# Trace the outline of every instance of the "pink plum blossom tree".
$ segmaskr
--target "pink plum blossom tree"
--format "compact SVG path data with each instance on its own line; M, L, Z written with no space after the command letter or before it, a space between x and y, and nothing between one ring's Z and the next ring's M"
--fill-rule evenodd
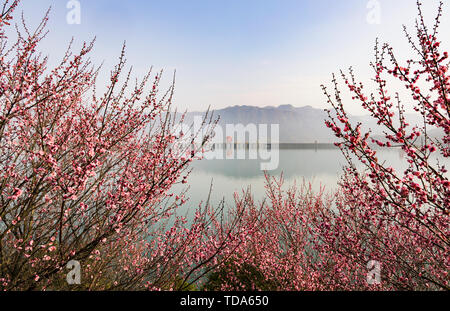
M185 289L218 264L216 257L234 242L239 243L239 237L230 237L230 232L239 227L239 218L224 225L219 221L222 209L213 209L208 204L198 208L193 219L178 216L176 210L187 201L183 193L172 193L173 184L186 182L189 173L188 166L190 162L201 157L201 146L193 147L194 138L175 133L174 128L180 121L171 111L173 85L162 95L159 89L161 73L154 74L150 72L141 80L133 84L130 71L125 72L125 58L123 49L116 67L111 71L109 83L104 94L96 95L98 68L94 67L88 58L94 43L84 44L78 53L73 52L70 46L59 64L53 68L37 49L46 34L47 15L33 32L24 23L12 43L7 31L19 1L5 1L0 14L0 280L0 290L86 289L94 290L143 289ZM69 285L66 281L67 263L76 259L81 265L81 284ZM209 122L209 135L215 122Z

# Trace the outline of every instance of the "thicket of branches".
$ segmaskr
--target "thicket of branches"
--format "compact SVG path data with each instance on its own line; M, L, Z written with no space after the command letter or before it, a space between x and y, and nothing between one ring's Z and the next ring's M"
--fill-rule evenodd
M104 93L99 96L96 91L99 68L92 65L88 57L94 43L85 44L77 54L70 47L57 67L49 67L48 58L39 53L39 44L46 34L47 14L36 30L30 30L24 22L16 27L15 41L6 35L19 1L5 1L0 16L0 265L0 288L5 290L80 289L179 289L187 287L217 264L213 259L227 247L238 241L238 237L230 237L229 232L239 227L239 216L225 225L219 221L223 217L222 208L212 209L208 203L196 210L194 219L189 222L176 214L177 208L185 203L184 192L174 194L169 191L175 183L185 183L189 173L188 164L201 156L201 146L193 147L194 137L185 137L174 129L181 121L171 111L173 84L164 94L158 91L162 73L152 74L151 70L142 80L133 83L131 70L126 71L124 49L110 76L110 82ZM80 261L82 269L81 285L69 286L66 281L66 264L72 260ZM205 117L206 134L210 135L215 122Z
M225 262L210 280L209 289L331 290L450 290L450 256L449 239L450 185L447 169L438 159L450 157L450 82L448 53L441 50L438 32L442 10L442 2L433 27L429 30L424 20L420 2L418 2L418 19L416 25L416 40L405 30L406 36L416 57L401 64L390 45L376 43L373 67L376 92L367 94L363 84L357 81L351 68L348 74L341 72L342 81L356 102L364 108L383 130L383 138L362 130L362 124L352 124L343 103L339 79L333 75L334 93L322 87L331 107L326 125L333 130L339 140L336 144L340 148L348 163L344 170L338 193L332 199L320 193L314 194L307 188L284 190L282 180L267 178L267 202L261 205L261 219L253 202L249 199L249 205L254 207L245 214L245 218L261 220L235 254L232 260ZM399 80L411 95L406 99L423 118L423 124L409 124L399 94L389 89L388 77ZM407 169L400 171L378 157L379 152L391 148L403 149ZM370 261L380 262L380 282L367 282ZM363 169L357 169L357 163L362 164ZM432 128L434 136L428 135Z

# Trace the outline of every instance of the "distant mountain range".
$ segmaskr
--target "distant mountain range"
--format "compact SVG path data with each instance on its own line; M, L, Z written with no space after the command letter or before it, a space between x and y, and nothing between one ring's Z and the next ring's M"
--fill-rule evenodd
M241 124L245 126L250 123L257 124L279 124L280 132L280 143L331 143L337 140L330 129L325 126L324 121L328 118L327 114L324 110L311 107L312 106L295 107L291 105L281 105L277 107L272 106L264 107L259 107L243 105L244 106L233 106L213 111L215 117L220 116L219 124L225 129L225 124ZM358 122L362 123L363 130L372 129L374 135L381 135L382 133L380 128L370 116L350 116L350 121L355 124ZM186 116L186 123L192 122L195 116L202 116L205 112L189 112ZM411 114L407 116L410 123L415 123L420 124L420 115Z

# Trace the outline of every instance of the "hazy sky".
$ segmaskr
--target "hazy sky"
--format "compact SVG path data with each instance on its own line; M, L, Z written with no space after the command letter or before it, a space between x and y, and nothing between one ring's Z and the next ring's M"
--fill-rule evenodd
M69 11L66 7L68 0L23 0L20 8L31 25L35 25L49 6L52 6L49 27L50 32L42 46L43 51L51 56L54 61L58 60L73 35L78 43L96 36L98 41L91 57L98 63L104 61L105 74L115 64L122 44L126 39L128 64L134 66L136 75L140 76L151 66L165 71L166 84L170 82L173 70L177 69L176 105L182 109L203 110L209 105L216 109L234 105L249 105L260 106L290 104L297 106L309 105L322 108L327 107L320 87L321 83L329 83L331 73L352 65L363 81L370 80L368 63L373 59L373 46L377 35L383 41L388 41L403 55L408 56L407 45L402 33L402 23L410 27L412 34L416 12L415 0L226 0L79 0L81 7L81 24L68 24L66 18ZM450 3L445 3L441 39L450 43ZM424 8L429 21L433 22L438 2L434 0L425 0ZM361 112L355 107L348 106L353 113ZM380 11L378 24L376 6L378 2Z

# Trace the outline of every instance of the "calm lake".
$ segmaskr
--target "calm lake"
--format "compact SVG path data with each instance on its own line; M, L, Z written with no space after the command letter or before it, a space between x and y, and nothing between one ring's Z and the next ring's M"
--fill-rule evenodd
M254 197L258 201L263 199L265 193L264 182L264 172L260 170L260 160L240 159L207 160L195 161L192 166L193 170L188 180L189 189L187 193L189 200L186 206L193 209L201 202L207 199L209 189L212 182L211 203L217 204L224 198L227 204L234 203L233 192L241 192L250 186ZM336 189L339 177L342 172L342 166L347 163L338 148L320 149L311 149L279 149L279 164L277 169L267 172L271 175L279 177L283 172L286 187L294 184L301 185L303 181L312 183L313 189L318 190L322 184L328 192ZM378 158L384 160L396 169L406 169L406 162L404 153L401 149L378 150ZM449 167L450 163L449 159L444 160L439 161Z

